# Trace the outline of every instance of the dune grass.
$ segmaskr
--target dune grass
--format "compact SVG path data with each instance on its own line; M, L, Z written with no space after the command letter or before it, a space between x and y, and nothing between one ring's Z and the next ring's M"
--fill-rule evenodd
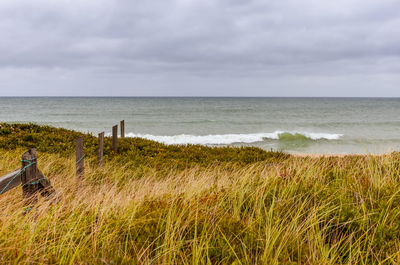
M0 264L7 264L373 264L397 264L400 260L400 155L396 153L381 156L299 157L253 149L224 148L228 156L246 153L248 160L235 158L231 161L222 159L217 148L190 147L169 147L142 140L153 151L161 148L177 156L166 158L147 151L153 158L143 159L143 165L136 167L141 158L140 150L129 149L117 154L108 154L105 166L99 170L92 156L87 158L85 180L79 183L74 176L74 155L39 149L39 168L49 178L59 195L58 202L52 203L43 199L30 211L23 215L22 189L17 188L0 196ZM23 142L12 148L5 146L6 138L13 139L13 132L0 137L0 176L19 167L19 158L26 148ZM196 156L178 156L188 150L198 150ZM125 144L140 143L140 139L127 139ZM65 130L65 135L73 133Z

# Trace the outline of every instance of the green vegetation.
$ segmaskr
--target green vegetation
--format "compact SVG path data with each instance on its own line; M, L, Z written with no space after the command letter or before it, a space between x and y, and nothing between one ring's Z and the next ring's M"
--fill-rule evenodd
M28 147L37 147L39 152L39 167L50 180L59 194L59 200L52 204L44 199L26 215L22 214L21 188L17 188L0 196L0 264L276 264L397 264L400 260L400 154L394 153L383 156L298 157L251 148L217 148L194 146L168 146L141 139L121 139L119 155L111 153L110 139L106 140L106 165L100 169L96 167L95 159L97 138L85 134L86 150L86 180L78 184L74 176L74 140L80 133L45 126L0 124L0 176L19 167L19 156Z
M156 168L170 169L171 167L181 169L193 166L210 166L210 164L217 164L229 162L243 165L260 161L270 160L272 161L290 158L290 156L283 153L269 152L256 148L251 147L241 148L216 148L192 145L184 146L169 146L152 141L139 138L131 138L119 139L118 144L119 155L114 154L112 150L112 139L106 136L104 155L109 161L119 163L133 165L134 167L141 166ZM85 152L87 156L95 159L97 154L97 138L91 135L47 126L41 126L33 124L10 124L0 123L0 148L11 150L18 148L27 148L36 147L39 152L44 152L53 154L57 154L64 157L70 157L75 151L75 139L79 136L84 136L85 146Z

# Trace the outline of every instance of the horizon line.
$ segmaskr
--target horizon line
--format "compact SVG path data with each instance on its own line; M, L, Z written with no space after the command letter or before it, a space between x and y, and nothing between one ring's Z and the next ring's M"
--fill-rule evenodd
M0 98L322 98L343 99L350 98L357 99L370 99L374 98L389 99L396 99L400 98L400 96L1 96L0 94Z

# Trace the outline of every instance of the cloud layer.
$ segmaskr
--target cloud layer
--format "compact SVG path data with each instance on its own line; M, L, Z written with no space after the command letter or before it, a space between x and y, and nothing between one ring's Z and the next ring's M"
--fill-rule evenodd
M396 0L340 0L336 1L298 0L269 1L255 0L88 0L84 1L50 0L4 0L0 4L0 95L68 95L193 96L197 95L210 96L400 96L400 33L400 2Z

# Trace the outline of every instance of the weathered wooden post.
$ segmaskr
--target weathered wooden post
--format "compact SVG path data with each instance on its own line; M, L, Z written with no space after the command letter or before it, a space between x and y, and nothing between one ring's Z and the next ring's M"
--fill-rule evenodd
M125 122L123 119L120 123L120 125L121 129L120 127L121 133L121 138L125 138Z
M78 137L76 140L76 175L78 178L79 179L83 179L84 175L84 161L83 142L83 137Z
M38 182L39 176L38 178L37 159L37 151L33 148L23 154L22 157L21 181L23 193L23 197L26 201L27 204L35 204L38 200L36 195L39 190L40 186L40 182Z
M115 125L112 129L112 149L116 154L117 150L117 143L118 139L117 141L118 135L118 125Z
M104 132L103 132L98 135L98 166L103 166L104 154Z
M36 149L31 149L24 153L21 160L22 164L22 168L15 171L0 178L0 195L16 187L20 184L22 185L23 197L25 201L25 205L29 207L24 210L24 213L32 209L33 205L37 203L38 199L38 194L50 198L50 195L53 199L57 198L56 193L50 182L37 167L37 154Z

